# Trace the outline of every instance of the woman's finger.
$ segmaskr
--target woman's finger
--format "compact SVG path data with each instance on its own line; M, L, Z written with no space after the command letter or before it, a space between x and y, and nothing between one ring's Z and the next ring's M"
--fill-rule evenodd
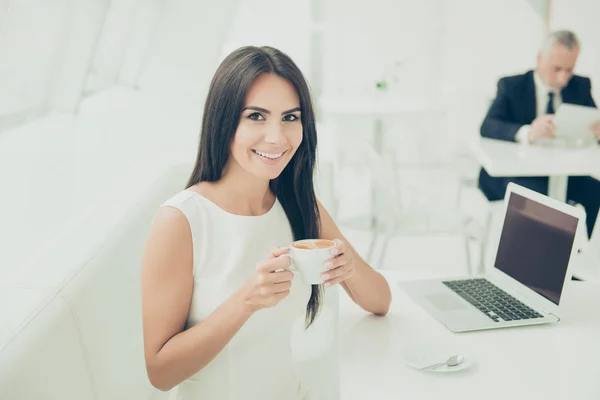
M326 281L343 275L346 273L348 269L347 264L347 260L342 260L337 266L329 270L324 272L321 276L324 281Z
M258 264L257 271L272 272L290 267L291 264L290 257L282 255L275 258L270 258L265 260Z
M268 258L273 259L271 258L276 258L284 254L290 253L289 252L289 247L283 247L275 246L271 251Z
M344 254L347 250L347 246L346 242L340 239L336 239L332 240L336 243L335 247L331 249L330 253L334 256L338 256Z

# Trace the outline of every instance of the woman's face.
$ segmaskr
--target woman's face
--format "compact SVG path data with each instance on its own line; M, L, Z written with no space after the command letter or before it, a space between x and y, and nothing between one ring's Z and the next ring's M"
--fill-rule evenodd
M231 148L231 159L246 171L261 179L269 180L277 178L291 159L302 142L303 134L300 106L298 95L293 85L282 77L274 74L263 74L256 79L248 92Z

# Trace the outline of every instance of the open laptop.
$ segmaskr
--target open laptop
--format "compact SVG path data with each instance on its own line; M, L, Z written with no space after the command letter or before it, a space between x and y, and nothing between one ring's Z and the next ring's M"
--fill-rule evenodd
M560 320L559 306L566 287L571 279L569 268L577 250L574 244L579 231L578 226L585 218L582 210L512 183L508 186L505 198L505 216L495 261L482 277L475 277L409 281L399 283L406 293L429 313L452 331L460 332L556 322Z

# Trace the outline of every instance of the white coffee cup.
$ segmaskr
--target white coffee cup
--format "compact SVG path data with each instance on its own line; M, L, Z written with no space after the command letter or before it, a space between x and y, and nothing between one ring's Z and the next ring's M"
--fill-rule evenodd
M324 239L307 239L294 242L290 247L290 253L283 255L290 258L292 265L289 269L293 271L297 271L305 282L309 284L322 284L323 282L321 275L325 270L324 264L330 259L334 257L331 253L331 249L335 248L337 244L333 241Z

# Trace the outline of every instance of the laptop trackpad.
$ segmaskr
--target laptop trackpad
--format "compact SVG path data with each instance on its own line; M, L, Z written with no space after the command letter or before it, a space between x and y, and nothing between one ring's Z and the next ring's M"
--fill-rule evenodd
M445 311L451 311L458 310L466 308L466 306L456 295L440 293L441 294L433 294L425 296L430 303L440 310Z

